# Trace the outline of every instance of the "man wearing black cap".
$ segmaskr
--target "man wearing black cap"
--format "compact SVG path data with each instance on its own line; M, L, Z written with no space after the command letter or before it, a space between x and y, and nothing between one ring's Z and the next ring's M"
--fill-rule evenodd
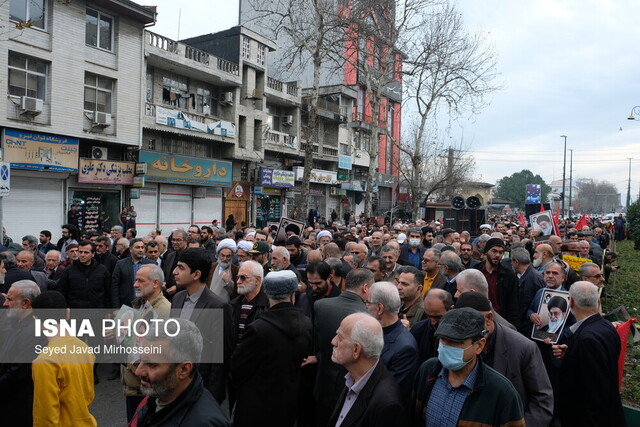
M552 387L544 365L542 357L535 343L521 334L495 322L488 299L477 292L468 292L460 295L456 303L456 308L470 307L479 311L485 317L485 326L488 331L487 344L483 352L483 362L508 378L517 390L523 403L526 426L548 426L552 420L554 404Z
M485 320L481 313L471 308L466 307L452 310L445 314L439 324L435 336L440 338L438 358L429 359L419 368L414 385L415 400L413 418L413 425L425 425L425 419L429 421L428 425L507 425L516 427L525 425L522 402L516 390L509 380L485 364L479 356L486 346Z
M276 270L269 262L269 246L267 242L263 241L256 241L252 249L246 252L251 255L253 260L259 262L263 267L265 276L270 272Z
M505 245L503 240L499 238L491 238L487 242L484 248L485 260L482 264L474 267L482 272L488 283L488 295L494 310L504 317L510 323L517 327L520 321L519 317L518 296L518 279L514 272L506 267L501 263L505 249Z

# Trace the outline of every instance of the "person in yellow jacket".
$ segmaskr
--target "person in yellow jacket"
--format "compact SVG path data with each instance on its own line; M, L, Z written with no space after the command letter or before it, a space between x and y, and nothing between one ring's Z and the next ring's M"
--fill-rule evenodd
M33 427L50 426L58 426L94 427L98 424L89 411L89 407L94 399L93 367L96 357L90 353L83 352L88 346L76 337L68 336L47 337L49 343L33 362L32 367L32 375L34 386ZM59 309L61 318L66 318L67 314L65 297L57 291L45 291L33 300L33 309ZM50 319L53 311L48 311Z

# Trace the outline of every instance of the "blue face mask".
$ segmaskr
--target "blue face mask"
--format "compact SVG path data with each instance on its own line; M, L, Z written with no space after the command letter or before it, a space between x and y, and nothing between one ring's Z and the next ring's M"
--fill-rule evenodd
M473 360L473 358L468 361L464 362L464 351L473 345L473 344L466 348L460 348L444 345L440 341L438 349L438 359L442 364L444 368L450 371L457 371L463 368Z

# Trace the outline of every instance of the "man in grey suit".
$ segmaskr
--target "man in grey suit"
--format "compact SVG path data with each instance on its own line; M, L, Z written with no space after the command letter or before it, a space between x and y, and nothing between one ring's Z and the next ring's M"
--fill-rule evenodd
M370 286L374 283L373 273L365 269L354 269L347 274L344 291L337 297L318 300L314 305L314 355L307 358L303 364L318 363L318 367L314 390L314 396L317 403L317 426L326 426L344 387L344 377L347 372L344 367L333 362L331 356L333 349L331 343L342 320L350 314L358 312L366 312L365 304L368 299Z
M488 333L487 345L484 350L483 361L488 365L509 379L520 396L523 404L525 421L527 426L548 426L553 418L554 403L552 387L539 350L535 343L521 334L495 322L489 301L486 297L477 292L466 292L459 297L456 304L456 308L471 307L481 312L485 318L485 322Z
M153 263L151 260L144 258L144 251L145 247L142 239L137 238L130 241L130 256L118 261L112 275L112 301L115 306L119 307L124 304L129 305L135 298L135 293L133 287L138 269L143 265Z
M176 286L185 288L175 294L171 302L172 317L178 317L190 320L196 324L201 332L203 339L203 348L201 362L198 369L203 379L204 385L212 394L220 405L225 400L226 392L226 381L232 349L233 335L232 315L231 306L223 301L206 286L206 279L209 274L211 266L210 258L205 250L198 248L189 248L181 252L176 266L173 272Z

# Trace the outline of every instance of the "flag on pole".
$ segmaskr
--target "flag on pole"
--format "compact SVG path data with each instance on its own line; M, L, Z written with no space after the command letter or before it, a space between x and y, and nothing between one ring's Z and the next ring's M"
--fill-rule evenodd
M519 217L518 221L521 226L526 227L527 224L522 211L520 211L519 216Z

